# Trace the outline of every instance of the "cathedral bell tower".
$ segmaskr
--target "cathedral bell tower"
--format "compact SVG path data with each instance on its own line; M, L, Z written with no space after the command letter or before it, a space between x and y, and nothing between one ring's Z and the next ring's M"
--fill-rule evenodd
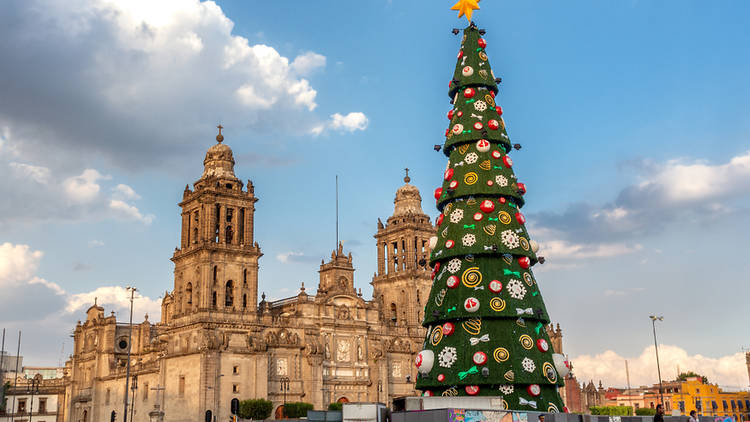
M223 143L222 126L218 126L217 144L209 148L205 156L203 174L194 184L193 190L186 186L180 203L182 220L181 243L171 258L175 265L174 288L165 321L205 311L240 315L244 313L255 315L257 304L258 260L262 255L259 245L254 240L254 205L257 200L252 183L249 179L246 188L234 173L234 160L231 148Z
M406 168L405 184L397 190L394 202L394 212L385 225L378 218L378 230L375 236L377 244L377 271L372 280L374 298L380 301L384 318L389 324L407 326L420 326L423 316L423 310L432 284L428 262L430 253L429 240L436 233L429 216L423 212L421 206L421 198L418 188L410 184L410 178Z

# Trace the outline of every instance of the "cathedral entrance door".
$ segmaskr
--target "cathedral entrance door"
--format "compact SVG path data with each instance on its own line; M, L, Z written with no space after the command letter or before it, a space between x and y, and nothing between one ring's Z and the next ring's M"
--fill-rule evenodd
M279 420L280 419L285 419L284 412L284 405L279 405L281 406L278 406L275 412L275 419Z
M345 397L342 397L337 400L337 403L348 403L349 401L349 399Z

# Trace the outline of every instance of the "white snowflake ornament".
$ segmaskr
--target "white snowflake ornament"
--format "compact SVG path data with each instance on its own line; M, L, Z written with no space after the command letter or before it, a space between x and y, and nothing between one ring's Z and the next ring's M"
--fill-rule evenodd
M457 361L457 352L455 347L444 347L438 356L438 362L440 367L451 368L453 364Z
M463 219L464 215L463 209L455 209L450 215L450 219L451 223L458 223Z
M501 187L505 187L508 186L508 179L502 175L497 175L495 179L496 184Z
M465 234L462 238L462 242L463 246L469 247L474 245L476 242L476 237L474 234L468 233L469 234Z
M465 155L464 160L467 164L473 164L478 160L478 156L476 153L472 152Z
M521 300L524 298L527 291L523 284L520 280L514 279L510 279L507 284L507 289L511 297L515 299Z
M508 229L509 230L504 230L501 234L501 241L506 247L510 249L517 248L520 244L519 238L517 234L512 230Z
M487 104L483 101L479 100L474 103L474 107L476 111L482 112L486 110L487 108Z
M509 395L513 393L514 391L514 386L512 385L502 385L499 387L499 391L504 395Z
M461 261L459 258L455 258L450 260L446 266L446 269L452 274L454 274L460 270L461 266Z
M533 372L536 368L535 364L530 358L526 357L525 357L522 362L522 366L525 371L529 372Z

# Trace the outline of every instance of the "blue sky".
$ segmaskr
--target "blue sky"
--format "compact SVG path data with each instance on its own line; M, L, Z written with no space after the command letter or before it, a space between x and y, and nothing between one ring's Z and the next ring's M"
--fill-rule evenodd
M131 2L66 2L41 0L10 3L0 22L0 140L0 196L0 309L5 328L25 330L29 359L56 364L67 333L95 295L124 319L123 285L136 285L143 295L137 313L158 313L159 297L172 288L171 254L179 239L179 202L184 186L200 177L204 151L213 144L218 122L237 158L236 175L254 182L258 198L255 235L263 250L259 288L274 299L294 294L303 280L309 289L317 286L317 265L334 247L334 177L340 175L341 237L355 257L356 283L368 297L375 264L374 234L377 218L388 218L406 166L423 195L425 212L436 215L430 194L440 181L446 158L431 148L442 141L450 107L447 91L460 41L449 29L466 25L450 11L451 1L267 2ZM750 343L746 328L748 205L750 178L749 108L750 41L744 20L750 8L745 2L625 1L528 2L484 0L474 20L487 31L488 54L496 75L504 78L499 97L511 139L524 147L514 155L516 173L529 189L525 214L549 261L536 271L552 318L563 326L566 347L581 377L602 377L607 383L624 384L623 359L628 358L641 383L655 382L648 346L652 343L649 313L665 314L659 332L670 377L676 365L708 373L725 385L747 387L739 350Z

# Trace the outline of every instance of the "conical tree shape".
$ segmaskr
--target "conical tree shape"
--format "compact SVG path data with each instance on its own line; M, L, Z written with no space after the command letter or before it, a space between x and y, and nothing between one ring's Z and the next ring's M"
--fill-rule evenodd
M419 372L417 388L430 395L468 395L501 396L506 408L555 412L564 409L557 388L564 384L553 357L553 352L545 327L550 320L531 268L538 260L521 211L525 186L517 181L509 154L511 146L502 117L502 110L496 103L497 86L478 29L472 24L465 31L450 91L454 107L448 114L450 121L443 150L449 158L442 187L435 190L436 206L441 213L437 220L437 235L432 241L433 286L426 306L423 324L429 330L422 350L416 360Z

